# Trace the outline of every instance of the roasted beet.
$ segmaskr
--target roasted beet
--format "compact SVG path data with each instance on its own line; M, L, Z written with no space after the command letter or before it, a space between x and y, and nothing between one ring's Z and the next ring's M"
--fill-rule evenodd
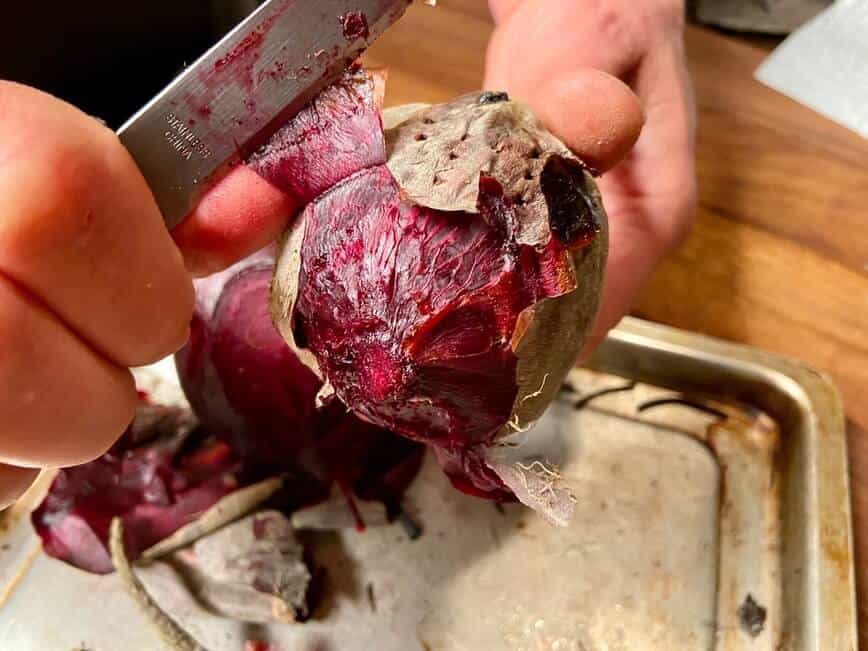
M576 358L596 312L606 252L606 220L592 176L561 142L544 130L528 109L501 93L471 94L444 105L407 107L386 115L386 163L359 166L358 156L332 162L343 178L307 205L282 243L272 294L272 312L281 334L325 383L320 398L325 401L333 394L365 420L435 446L442 465L460 489L503 499L510 491L486 461L486 449L502 437L528 429L550 403Z
M47 554L90 572L107 573L113 569L108 550L108 533L112 518L118 516L123 520L128 554L133 557L198 517L200 513L240 486L237 476L238 460L226 444L212 440L196 441L191 439L193 420L188 411L175 408L145 405L139 408L136 420L118 444L97 460L80 466L60 470L45 499L32 515L32 521Z

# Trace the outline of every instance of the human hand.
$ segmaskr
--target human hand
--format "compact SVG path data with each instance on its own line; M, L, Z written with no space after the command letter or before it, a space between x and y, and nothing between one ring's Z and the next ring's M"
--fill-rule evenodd
M489 0L497 27L489 46L485 88L505 90L528 103L548 127L598 172L605 172L599 182L609 219L610 251L600 313L586 351L592 350L629 310L634 299L660 258L679 244L689 228L696 200L694 160L694 113L691 87L683 55L684 0Z
M167 232L152 194L127 151L110 130L66 103L33 89L7 82L0 83L0 269L0 507L10 503L31 483L40 467L79 464L102 454L123 431L133 415L138 396L128 367L151 363L179 348L186 339L193 302L192 284L178 249Z

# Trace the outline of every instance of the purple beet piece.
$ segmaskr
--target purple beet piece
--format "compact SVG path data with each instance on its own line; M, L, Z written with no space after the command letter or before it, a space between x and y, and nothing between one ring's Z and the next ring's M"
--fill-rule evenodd
M235 471L239 463L226 444L209 440L191 445L188 411L172 408L146 405L139 408L136 421L148 423L148 434L134 424L112 450L90 463L60 470L43 502L32 514L32 521L47 554L86 571L102 574L113 571L108 549L108 533L112 517L120 516L124 524L127 552L132 558L193 520L223 497L240 486ZM174 422L171 435L166 435L170 420Z
M251 464L262 467L311 467L312 459L302 457L312 452L316 416L314 400L321 383L311 371L300 362L274 328L268 310L268 293L273 270L273 255L267 250L255 254L221 273L196 282L197 299L189 343L176 356L176 363L184 392L205 429L229 443L234 451Z
M349 69L342 80L323 91L304 109L274 134L265 146L248 159L247 164L261 176L292 197L302 206L315 198L341 180L362 169L385 162L385 145L380 108L382 93L378 79L357 67Z

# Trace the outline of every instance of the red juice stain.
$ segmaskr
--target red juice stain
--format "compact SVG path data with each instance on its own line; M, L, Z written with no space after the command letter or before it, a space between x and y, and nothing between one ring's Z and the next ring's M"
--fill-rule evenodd
M261 23L228 52L216 61L210 69L200 71L199 78L202 83L202 89L193 97L188 97L188 106L205 118L209 117L211 112L208 106L215 97L217 89L233 81L251 93L262 79L261 73L258 79L254 78L254 68L261 55L261 48L270 30L283 12L293 1L285 0L282 4L276 7L272 14ZM248 105L247 109L254 113L257 107Z
M266 642L257 640L247 640L245 643L244 651L277 651L276 647Z
M216 61L214 65L214 70L219 70L224 68L229 65L250 55L256 55L258 59L259 52L255 51L261 44L264 39L264 31L257 30L249 34L237 45L224 56Z
M267 77L274 81L279 81L286 77L286 64L282 61L276 61L271 68L259 71L258 80L261 84Z
M366 16L362 13L358 11L351 11L339 17L339 20L343 28L343 34L347 41L351 42L360 38L367 39L370 34L368 22Z
M347 485L346 482L338 480L338 484L345 497L346 500L355 521L356 530L360 533L366 531L366 526L354 498L352 488Z

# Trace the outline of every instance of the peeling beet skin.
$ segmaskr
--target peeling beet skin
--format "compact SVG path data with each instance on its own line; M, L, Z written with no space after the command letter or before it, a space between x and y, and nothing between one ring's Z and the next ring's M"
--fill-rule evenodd
M265 179L294 199L295 205L302 207L343 179L359 170L385 161L385 148L382 121L379 107L382 101L382 91L377 80L357 67L346 72L344 79L323 91L304 109L272 136L265 146L248 159L247 165Z
M87 571L102 574L113 571L108 548L108 533L112 517L120 516L124 524L126 548L131 559L193 520L220 499L241 486L237 473L238 459L226 444L208 439L191 446L189 435L179 432L179 419L185 418L186 411L166 407L141 406L136 421L149 423L145 430L132 425L122 438L108 453L88 464L60 470L43 502L32 514L32 521L47 554ZM154 426L156 416L162 418L163 426Z

